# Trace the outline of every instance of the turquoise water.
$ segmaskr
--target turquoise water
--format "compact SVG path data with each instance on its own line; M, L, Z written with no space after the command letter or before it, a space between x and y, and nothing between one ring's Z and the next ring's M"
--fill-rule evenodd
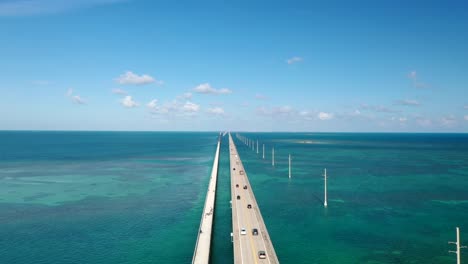
M0 132L0 263L190 263L216 145L218 133L144 132ZM460 225L462 240L468 241L468 134L344 134L322 133L241 133L266 145L266 160L257 154L238 141L236 143L279 258L284 263L455 263L455 256L446 252L454 248L446 242L455 238L455 227ZM213 241L212 263L232 263L231 222L227 137L223 137L221 150ZM329 179L329 207L323 209L323 168L327 168ZM288 179L287 156L290 152L293 157L292 179ZM271 148L274 144L276 155L276 167L271 166ZM468 261L466 249L461 260Z

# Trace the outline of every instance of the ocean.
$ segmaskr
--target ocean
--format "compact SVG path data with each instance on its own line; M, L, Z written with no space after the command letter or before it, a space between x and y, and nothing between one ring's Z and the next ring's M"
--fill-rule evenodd
M0 139L0 263L61 263L191 263L192 256L219 132L81 132L1 131ZM305 133L238 133L254 140L259 140L259 154L243 145L232 133L240 154L277 254L281 263L455 263L455 255L447 252L455 247L446 242L455 240L455 227L460 226L462 243L468 244L468 134ZM211 263L232 263L231 224L228 145L227 136L222 140ZM328 176L328 208L323 207L323 171L326 167ZM288 178L288 154L292 154L292 179ZM276 165L271 166L271 149L274 145ZM462 250L462 260L468 261L468 250ZM262 159L262 144L265 144L266 156Z

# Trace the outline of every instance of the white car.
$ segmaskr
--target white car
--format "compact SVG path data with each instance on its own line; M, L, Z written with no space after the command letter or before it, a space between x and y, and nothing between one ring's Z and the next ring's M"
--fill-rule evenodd
M247 233L245 228L241 228L240 234L242 235L246 235Z

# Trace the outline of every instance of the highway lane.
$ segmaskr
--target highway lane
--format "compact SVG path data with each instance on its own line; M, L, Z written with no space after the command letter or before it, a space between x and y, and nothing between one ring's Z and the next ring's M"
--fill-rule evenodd
M230 163L231 177L231 191L233 222L234 263L254 263L258 264L269 263L279 263L277 257L270 239L253 192L238 152L230 134L229 135ZM259 258L259 251L264 251L266 255L265 259ZM257 229L258 235L253 235L253 229ZM245 234L241 234L241 229L245 229ZM252 208L247 208L249 204Z

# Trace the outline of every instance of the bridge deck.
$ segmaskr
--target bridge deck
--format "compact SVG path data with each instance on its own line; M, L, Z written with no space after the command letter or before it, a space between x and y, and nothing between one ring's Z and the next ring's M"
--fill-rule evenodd
M215 201L216 189L217 178L218 172L218 166L220 146L220 138L219 138L216 151L209 184L204 207L197 238L197 240L192 261L192 263L201 264L205 264L209 263L210 251L212 232L212 227L214 216Z
M234 143L230 134L229 135L230 162L231 180L231 191L233 230L234 263L279 263L278 259L262 217L252 189L249 182L248 177ZM259 259L259 251L264 251L266 255L265 259ZM258 229L258 235L253 235L253 229ZM241 229L245 229L245 234L241 234ZM247 208L249 204L252 208Z

